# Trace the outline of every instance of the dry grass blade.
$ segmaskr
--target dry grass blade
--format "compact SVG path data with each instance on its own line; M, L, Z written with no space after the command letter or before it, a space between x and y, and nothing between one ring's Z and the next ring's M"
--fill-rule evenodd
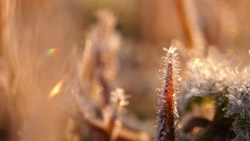
M196 14L194 2L193 0L186 0L188 1L180 0L174 0L174 3L176 7L177 13L178 14L182 30L183 30L185 39L186 39L187 45L188 48L193 49L191 53L191 56L199 56L203 57L204 53L203 51L206 45L206 43L198 23L198 19Z

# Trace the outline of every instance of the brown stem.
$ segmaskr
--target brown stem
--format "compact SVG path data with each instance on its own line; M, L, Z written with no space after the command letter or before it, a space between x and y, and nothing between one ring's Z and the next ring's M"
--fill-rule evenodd
M203 38L202 33L198 25L197 20L198 20L197 16L195 12L195 7L192 0L184 1L186 0L174 0L174 3L176 7L178 16L181 24L181 27L187 42L187 47L190 48L194 48L198 46L204 47L205 43Z
M161 97L160 98L160 102L158 122L158 135L157 139L158 141L173 140L175 139L174 118L174 100L173 93L174 95L173 80L173 65L172 54L169 54L167 62L166 75L164 87L164 90Z
M106 65L102 62L101 58L101 54L102 53L98 52L96 54L96 64L97 74L98 80L100 84L103 88L103 94L104 102L104 106L108 105L109 103L110 94L111 90L110 89L110 85L104 75L104 65Z
M98 119L92 117L80 116L76 116L68 113L68 115L76 121L77 121L84 125L87 125L92 129L100 133L108 138L109 138L108 135L107 127L105 126L104 122ZM146 134L144 132L134 131L129 128L121 128L118 135L117 140L124 141L128 141L145 140L150 140L150 137Z
M79 108L82 106L79 102L76 97L73 97L73 100L77 106L78 112L81 114L79 115L74 115L66 111L64 112L77 122L79 122L84 125L84 124L87 125L97 133L94 134L98 134L98 135L103 137L106 139L111 139L111 137L113 130L114 126L114 122L116 119L116 117L112 117L110 124L105 124L105 122L104 121L100 119L89 115L89 114ZM122 127L118 134L117 138L115 139L125 141L123 140L129 141L145 140L144 141L150 140L150 139L149 135L143 132L133 128L129 126L123 127L124 123L120 123L122 124ZM88 101L89 106L95 106L90 102L92 101ZM116 109L116 113L117 111L119 109ZM115 112L114 115L117 115Z
M165 67L163 71L164 72L163 83L163 84L158 95L158 107L157 130L157 141L175 140L176 139L175 122L179 121L177 120L178 115L175 103L176 101L175 97L178 92L179 92L178 87L178 73L179 73L177 56L176 49L178 49L172 46L168 49L164 49L166 52L166 57L164 57L164 63Z
M107 128L106 130L111 140L112 138L113 131L115 127L115 122L117 118L117 114L119 109L119 102L117 102L115 106L114 114L113 112L112 114L109 118L108 121L109 119L108 123Z
M190 21L189 21L185 10L183 1L181 0L174 0L176 6L178 17L179 15L179 19L182 26L181 25L182 31L183 31L185 36L188 43L188 47L191 47L192 48L194 44L194 43L191 30L190 25Z
M175 134L174 123L174 117L173 108L174 110L173 105L174 101L173 100L173 91L174 93L173 84L173 78L172 73L173 69L172 67L172 63L169 63L168 66L168 70L166 80L165 90L164 93L166 97L166 110L167 108L166 113L167 123L165 129L166 127L166 139L169 140L173 140L175 139L174 132Z

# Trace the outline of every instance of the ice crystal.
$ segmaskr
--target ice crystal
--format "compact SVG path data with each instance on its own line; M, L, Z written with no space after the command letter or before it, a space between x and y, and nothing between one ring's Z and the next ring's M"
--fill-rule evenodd
M214 51L210 51L210 54L207 58L194 58L190 60L187 64L187 68L185 72L185 76L182 84L182 95L178 98L179 102L183 103L183 106L184 106L188 99L194 96L210 97L210 98L214 99L218 96L214 95L214 94L224 90L233 83L233 79L235 75L235 74L234 70L230 67L229 66L229 62L225 62L223 57L213 57L216 55L211 55L212 54L217 54L217 56L224 56L220 54L217 51L213 50ZM183 110L183 107L181 107L180 108Z
M176 48L172 46L168 49L163 48L166 52L166 56L164 58L163 56L164 62L164 69L159 72L163 72L162 85L160 89L159 88L158 100L157 111L158 115L157 122L157 140L162 141L168 140L172 140L176 139L176 134L177 136L176 128L175 130L178 120L178 115L176 107L177 103L176 102L176 96L179 92L178 88L179 68L178 70L179 64L177 57L178 53L176 53L177 48Z
M184 78L182 82L182 87L181 94L178 98L178 102L183 104L182 105L178 105L181 113L183 114L182 121L189 115L189 119L196 119L197 116L206 120L210 121L210 124L200 132L195 135L195 139L205 139L205 138L213 140L218 138L223 139L231 139L235 137L234 133L231 129L233 121L232 117L226 117L228 102L229 91L230 87L234 82L237 72L230 66L232 66L231 62L216 50L217 49L210 49L207 58L194 58L189 61L186 69ZM208 112L202 112L202 109L198 109L192 108L191 111L187 111L186 106L195 98L205 99L209 98L216 103L214 103L214 108L210 108ZM213 116L206 115L212 111ZM183 124L179 126L183 126L184 128L189 124ZM204 100L199 106L206 103ZM182 134L181 136L185 138Z
M230 88L230 95L228 96L229 100L228 113L226 113L230 116L235 116L236 119L234 124L234 128L237 134L237 136L235 140L248 140L250 137L250 66L246 67L248 68L243 69L243 71L238 73L235 79L234 83Z
M103 113L106 117L111 117L115 119L118 118L120 118L121 113L125 111L125 108L123 108L129 104L128 98L130 97L124 92L124 90L120 88L116 88L115 91L113 91L111 92L110 103L111 101L110 105L108 105L105 109Z
M250 65L249 67L243 70L242 72L238 73L237 77L235 79L234 84L230 87L229 104L228 112L231 116L232 115L237 113L238 115L239 113L242 118L249 118L250 116Z
M122 111L123 109L123 107L129 104L129 101L127 100L129 97L129 96L125 94L124 90L120 88L116 88L116 90L111 92L111 100L110 100L113 105L113 106L117 107L117 106L121 108Z

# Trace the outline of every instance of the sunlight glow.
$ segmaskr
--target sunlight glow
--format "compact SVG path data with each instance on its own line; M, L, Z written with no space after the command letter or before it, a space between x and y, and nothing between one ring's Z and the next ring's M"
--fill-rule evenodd
M60 91L61 87L63 84L63 80L59 81L51 91L48 97L50 99L57 95Z

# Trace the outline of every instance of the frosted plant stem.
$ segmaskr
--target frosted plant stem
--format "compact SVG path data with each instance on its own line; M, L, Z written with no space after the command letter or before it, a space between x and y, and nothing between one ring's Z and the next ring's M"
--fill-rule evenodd
M174 140L176 139L176 128L175 130L176 125L175 125L178 118L178 116L176 108L176 102L175 98L177 93L178 93L177 81L178 75L178 71L177 66L178 68L178 63L176 59L177 53L175 53L176 49L175 47L170 47L170 49L165 51L167 54L164 61L165 69L161 71L165 72L164 73L162 89L161 87L160 92L158 95L158 106L157 131L157 140L159 141Z

